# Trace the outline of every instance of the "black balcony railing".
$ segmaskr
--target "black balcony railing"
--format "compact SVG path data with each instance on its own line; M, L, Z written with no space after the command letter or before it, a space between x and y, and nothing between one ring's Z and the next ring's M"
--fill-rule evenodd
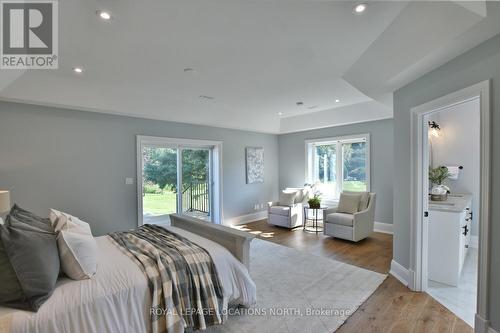
M191 182L183 189L182 194L183 211L192 212L201 212L210 215L209 190L209 182Z

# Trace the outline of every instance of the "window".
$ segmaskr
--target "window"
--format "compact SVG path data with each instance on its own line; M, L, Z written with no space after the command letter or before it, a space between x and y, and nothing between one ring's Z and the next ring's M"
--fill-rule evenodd
M370 158L369 151L369 134L365 134L346 137L330 138L311 140L306 141L306 150L307 154L306 169L306 182L316 184L317 188L321 193L323 201L327 201L337 200L342 191L369 191L369 176L370 172L369 165Z

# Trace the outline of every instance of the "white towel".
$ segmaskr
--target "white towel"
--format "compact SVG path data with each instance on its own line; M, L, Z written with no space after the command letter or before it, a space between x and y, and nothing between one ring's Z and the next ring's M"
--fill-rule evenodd
M450 175L449 179L453 180L457 180L459 175L459 170L460 172L459 166L446 166L448 169L448 173L449 171Z

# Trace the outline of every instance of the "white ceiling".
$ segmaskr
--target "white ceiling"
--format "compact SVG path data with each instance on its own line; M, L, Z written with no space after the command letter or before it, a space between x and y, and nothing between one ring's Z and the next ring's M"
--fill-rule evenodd
M65 0L59 2L59 70L0 71L0 99L85 110L273 133L282 133L392 117L392 92L452 58L500 32L500 3L443 1L435 2L370 1L365 15L352 14L353 1L175 0L92 0ZM94 12L101 9L109 10L114 18L109 22L102 22ZM81 65L85 72L78 76L71 69ZM199 98L200 95L213 96L214 100ZM183 72L187 67L194 68L195 72ZM298 100L305 104L297 107Z

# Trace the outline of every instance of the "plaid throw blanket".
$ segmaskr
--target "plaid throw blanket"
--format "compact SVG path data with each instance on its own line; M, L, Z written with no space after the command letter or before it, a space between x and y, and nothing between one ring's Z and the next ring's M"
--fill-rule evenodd
M205 329L209 326L222 323L222 288L219 281L214 263L206 250L186 239L159 226L153 225L144 225L135 230L131 231L111 233L109 237L117 244L122 251L138 263L147 276L152 294L152 305L151 312L152 332L156 333L163 332L173 333L184 332L184 328Z

